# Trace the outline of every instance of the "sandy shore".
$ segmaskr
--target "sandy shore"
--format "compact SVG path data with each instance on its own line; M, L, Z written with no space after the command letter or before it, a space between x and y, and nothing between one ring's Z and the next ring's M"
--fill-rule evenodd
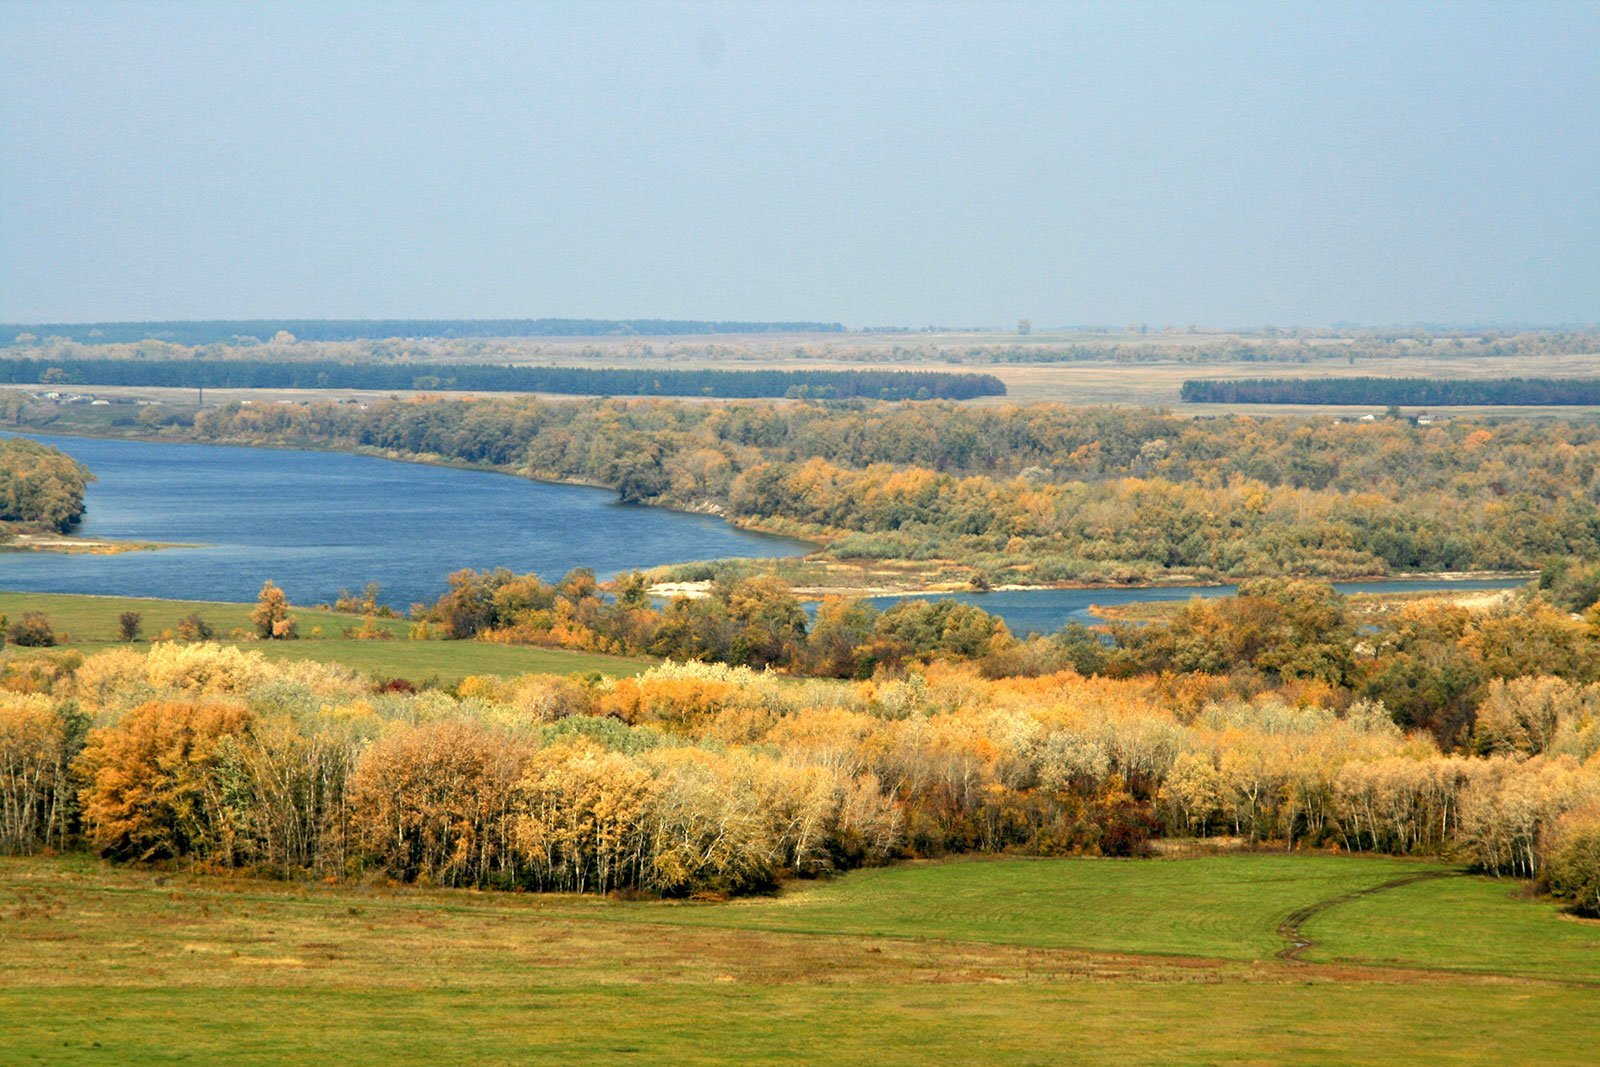
M969 585L948 583L905 586L877 585L821 586L794 586L793 593L802 600L819 600L829 596L870 598L877 597L918 597L980 592ZM1165 581L1135 585L1111 585L1103 583L1003 584L993 586L982 592L1031 592L1064 589L1114 589L1118 590L1159 589L1177 586L1199 586L1212 587L1237 583L1233 581L1200 580L1192 576L1174 576ZM1384 575L1336 580L1340 582L1423 582L1524 581L1538 576L1532 572L1426 572ZM647 591L652 597L700 599L711 594L712 581L662 582L651 585ZM1484 591L1464 591L1455 595L1464 596L1470 592L1489 601L1501 597L1503 591L1488 590ZM1381 594L1356 594L1375 597Z
M10 540L0 545L0 550L54 552L70 554L96 554L105 555L136 551L147 551L171 548L200 547L193 545L78 538L70 535L26 533L18 533Z

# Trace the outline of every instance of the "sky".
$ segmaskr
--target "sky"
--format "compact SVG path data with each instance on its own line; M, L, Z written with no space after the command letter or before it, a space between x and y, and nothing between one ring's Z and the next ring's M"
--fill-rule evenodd
M1600 3L855 3L829 4L38 3L0 0L0 322L64 322L168 319L590 317L838 321L853 326L1125 325L1574 324L1600 319Z

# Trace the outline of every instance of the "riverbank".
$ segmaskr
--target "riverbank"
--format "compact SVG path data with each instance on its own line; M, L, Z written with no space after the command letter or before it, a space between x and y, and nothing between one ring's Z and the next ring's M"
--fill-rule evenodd
M1447 589L1411 590L1400 592L1354 592L1347 594L1351 615L1359 620L1368 620L1392 614L1411 604L1423 601L1440 602L1473 611L1486 611L1509 602L1516 592L1515 588L1493 589L1470 588L1457 590ZM1087 610L1089 614L1106 623L1127 623L1144 624L1169 622L1186 607L1187 600L1146 600L1114 604L1093 604ZM1416 576L1417 581L1459 581L1464 583L1506 580L1531 579L1537 575L1463 575L1453 578Z
M819 601L829 597L878 599L893 597L933 597L937 596L1108 590L1118 592L1225 589L1249 578L1223 581L1176 574L1160 581L1120 584L1085 582L1062 582L1043 584L1008 583L979 588L969 582L917 580L916 574L879 568L868 571L874 580L820 584L795 583L788 560L766 561L767 569L790 582L793 593L803 602ZM1537 571L1462 571L1454 572L1409 572L1309 580L1328 581L1338 585L1397 583L1513 583L1530 581L1538 577ZM1111 621L1166 617L1178 610L1183 601L1132 601L1113 605L1094 605L1092 613ZM709 595L715 582L710 579L681 580L667 579L652 582L647 592L653 597L698 599ZM1416 598L1417 593L1364 593L1352 594L1380 603ZM1496 592L1477 589L1445 590L1440 595L1481 596ZM671 572L743 561L716 561L704 565L690 564L656 569ZM843 565L829 564L833 568L846 569Z
M168 549L205 547L197 544L153 542L81 537L70 534L48 534L19 531L0 544L0 552L44 552L65 554L112 555L130 552L153 551Z

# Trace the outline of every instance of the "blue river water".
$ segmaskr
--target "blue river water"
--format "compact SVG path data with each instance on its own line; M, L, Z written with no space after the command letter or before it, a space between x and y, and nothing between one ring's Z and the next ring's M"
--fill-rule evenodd
M294 603L330 602L341 588L357 590L370 581L381 583L383 601L399 608L438 596L450 571L504 567L554 580L575 566L590 566L602 579L628 569L723 557L775 557L805 553L805 543L738 530L713 517L621 504L610 490L538 482L496 473L437 467L339 453L32 435L83 461L98 478L88 489L86 518L75 533L82 537L183 543L203 546L107 555L0 552L0 589L247 602L268 578L280 584ZM1090 606L1232 594L1234 586L1180 586L1159 588L1058 589L951 594L1004 618L1013 633L1052 632L1072 621L1091 622ZM1510 588L1516 581L1399 581L1343 583L1343 592ZM892 597L873 600L881 608L896 602Z
M97 477L86 493L86 517L74 533L81 537L196 544L205 546L101 555L24 552L0 553L0 589L229 601L254 600L264 580L277 581L294 603L319 603L375 580L383 587L382 601L401 607L439 595L450 572L463 568L505 567L554 580L576 566L590 566L603 578L632 568L731 556L766 557L804 554L805 543L738 530L715 517L621 504L611 490L539 482L502 474L432 466L338 453L31 435L81 460Z
M1195 597L1231 596L1238 590L1236 585L1021 590L949 594L1004 619L1010 632L1021 635L1033 632L1051 633L1075 621L1088 625L1105 622L1090 612L1092 607L1154 601L1185 601ZM1526 583L1521 580L1486 579L1482 580L1396 580L1332 583L1341 593L1452 590L1494 590L1514 588ZM897 603L900 597L873 598L870 603L882 609Z

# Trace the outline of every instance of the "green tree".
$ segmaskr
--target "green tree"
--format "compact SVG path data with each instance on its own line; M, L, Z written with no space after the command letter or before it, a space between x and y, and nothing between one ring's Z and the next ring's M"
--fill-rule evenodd
M787 584L773 575L745 579L733 587L727 595L727 612L735 627L730 658L731 662L759 666L789 664L806 636L806 616Z
M648 592L650 582L642 572L636 570L616 578L615 593L617 605L625 610L638 610L650 607Z

